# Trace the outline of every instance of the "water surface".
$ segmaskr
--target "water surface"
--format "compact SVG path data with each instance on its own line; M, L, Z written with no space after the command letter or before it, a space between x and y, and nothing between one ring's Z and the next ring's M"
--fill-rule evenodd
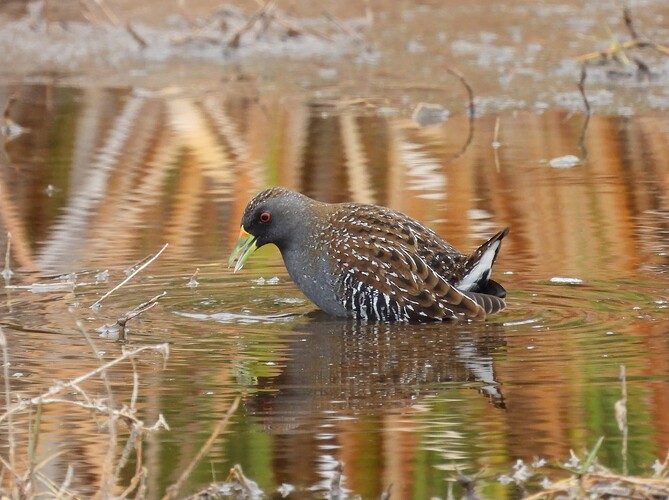
M151 424L161 412L172 429L151 435L144 448L149 497L158 497L174 482L239 394L243 400L231 423L181 491L192 492L224 477L236 462L268 493L287 482L306 492L326 488L338 461L344 462L344 487L364 498L378 497L391 483L396 498L446 496L458 471L481 474L481 491L490 496L512 495L513 489L496 481L519 459L560 463L606 436L599 460L620 471L644 472L669 449L669 148L669 118L649 110L632 116L594 115L581 145L584 117L562 109L484 113L476 119L471 145L467 114L455 113L442 125L420 128L399 110L435 96L418 92L409 103L386 95L382 106L303 95L250 92L245 84L205 93L130 89L89 89L22 85L12 119L29 130L6 144L0 162L0 249L5 250L7 231L12 233L10 262L14 275L7 281L0 307L0 321L9 343L11 390L23 397L39 394L56 381L73 378L98 366L76 322L90 332L105 361L115 358L126 347L169 342L171 353L165 368L161 356L150 352L138 358L140 416ZM495 276L509 291L507 310L483 323L380 324L330 318L318 312L291 283L276 248L261 249L237 275L225 267L244 207L251 195L270 185L285 185L324 201L376 202L411 214L467 253L505 225L511 228L495 266ZM106 433L88 411L54 403L43 408L39 457L61 451L44 472L58 484L72 462L78 470L72 487L84 493L98 487L107 441ZM165 290L158 306L130 322L127 343L99 336L98 329ZM156 261L94 310L89 306L126 276L123 272L167 243L169 247ZM613 405L621 396L620 365L626 366L629 432L626 456ZM110 372L117 401L128 401L132 390L132 366L123 363ZM550 159L575 154L581 162L569 168L552 168ZM29 420L26 414L14 423L21 443L27 443ZM92 380L86 388L104 398L103 386ZM380 96L371 89L369 103Z

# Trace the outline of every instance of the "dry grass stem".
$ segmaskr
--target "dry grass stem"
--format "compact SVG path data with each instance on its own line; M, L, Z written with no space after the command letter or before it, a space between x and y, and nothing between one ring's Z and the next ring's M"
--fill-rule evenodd
M501 145L499 141L499 135L501 119L500 121L499 115L496 119L494 128L493 141L491 145L493 149L493 153L496 172L500 172L500 168L499 149Z
M138 44L142 49L144 49L148 47L148 43L146 41L134 28L130 22L127 22L125 25L126 30Z
M626 370L624 365L620 365L621 394L621 399L617 401L614 406L616 421L619 429L623 435L621 453L623 465L623 474L627 476L628 472L627 454L628 446L628 435L629 431L627 419L627 398L626 375Z
M253 27L257 21L264 17L274 6L276 4L276 0L267 0L259 9L250 16L246 23L235 32L230 39L227 44L228 47L235 48L239 47L241 37Z
M123 350L122 355L91 371L67 382L56 384L40 395L29 399L22 400L8 408L4 414L0 415L0 423L11 418L15 414L33 406L40 404L65 390L70 389L76 390L82 382L91 378L114 366L143 352L148 351L155 351L161 353L166 361L169 356L169 344L163 343L164 344L142 346L131 350Z
M99 299L95 303L90 306L92 310L97 307L101 302L123 286L131 280L135 276L149 265L159 257L165 250L169 245L167 242L161 249L158 253L151 257L142 264L132 271L125 279L115 287L110 290Z
M11 271L10 264L11 240L11 232L7 232L7 244L6 251L4 268L1 274L6 279L4 280L9 280L14 273Z
M69 486L73 478L74 469L70 463L68 466L65 478L63 482L56 495L56 500L60 499L67 495L68 497L72 495L67 494Z
M653 42L649 37L639 34L634 25L632 13L628 6L623 8L623 20L630 34L631 39L624 42L620 42L616 40L612 41L608 48L604 50L590 52L577 57L577 60L585 62L591 61L616 59L629 62L628 58L625 51L638 48L650 48L665 56L669 56L669 47Z
M365 40L363 36L359 33L350 28L342 23L333 15L327 11L323 11L323 16L338 29L345 34L358 42L364 42Z
M117 428L116 424L117 416L113 408L115 408L113 391L105 368L100 373L107 395L107 404L109 443L101 476L101 489L100 494L102 498L108 498L111 494L114 483L114 477L112 473L116 447L117 445ZM87 331L86 331L81 322L77 321L77 326L91 349L98 362L99 366L103 366L103 359Z
M29 468L27 476L29 484L34 483L34 474L36 469L37 451L41 427L42 406L38 404L35 416L30 422L34 422L29 445L28 457L29 463Z
M160 352L166 361L169 354L168 344L145 346L130 350L123 349L122 355L105 364L91 337L79 322L79 328L99 363L97 368L68 382L56 384L39 396L12 404L9 385L5 387L7 408L4 414L0 415L0 423L6 421L12 435L9 461L0 456L0 462L11 475L10 488L6 490L12 498L32 498L37 494L35 488L37 481L47 489L47 495L56 498L71 498L78 495L70 489L75 469L70 465L62 484L55 484L51 479L40 472L48 463L69 450L63 450L51 455L36 465L35 461L41 418L41 407L45 404L64 404L86 409L106 416L109 438L96 498L112 498L114 490L119 483L121 474L134 448L136 455L135 473L119 498L125 498L136 490L136 499L146 494L146 479L147 471L142 462L143 438L146 433L169 428L161 413L154 425L146 426L137 416L136 406L139 388L139 380L134 357L143 351L152 350ZM13 415L20 411L37 405L35 423L28 446L28 468L23 474L17 472L14 455ZM116 408L111 383L107 374L107 370L124 360L131 360L133 372L133 390L129 407ZM92 399L81 386L82 382L99 375L104 385L106 393L104 399ZM119 460L115 463L118 440L117 423L123 421L131 431ZM7 374L8 358L4 333L0 328L0 343L5 361L5 381L9 380ZM58 396L64 390L73 390L80 399Z
M449 163L457 159L465 153L473 140L474 132L475 108L474 93L471 86L463 75L458 71L448 66L444 69L449 73L457 78L462 84L467 92L468 100L468 135L461 149L454 155L450 158Z
M584 105L586 112L586 117L579 138L578 145L585 159L587 156L587 150L585 146L585 138L592 112L590 104L585 91L585 84L587 77L587 68L586 64L582 64L580 78L578 84L578 88L583 100Z
M165 296L168 292L164 291L162 293L139 305L134 308L122 316L117 320L117 324L122 328L124 328L129 320L134 318L156 306L159 299Z
M116 26L120 24L120 20L116 15L106 4L103 0L92 0L94 4L96 4L100 10L105 16L112 25Z
M5 403L7 410L10 408L11 402L11 391L9 373L9 368L10 364L8 350L7 339L1 326L0 328L0 349L2 350L3 372L4 381ZM15 456L16 444L12 416L8 414L7 423L8 449L8 467L10 471L15 472Z
M163 500L172 498L176 498L182 485L188 478L195 467L208 452L220 433L224 431L230 419L237 409L240 403L241 397L237 396L226 413L216 426L213 432L194 458L182 472L179 478L174 484L167 488L165 495L163 496Z

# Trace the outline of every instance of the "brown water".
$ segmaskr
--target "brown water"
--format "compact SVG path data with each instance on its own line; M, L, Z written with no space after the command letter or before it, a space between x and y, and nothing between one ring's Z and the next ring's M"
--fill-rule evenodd
M12 233L11 269L0 305L0 322L9 342L11 390L21 398L39 394L57 380L67 380L98 366L75 322L82 321L107 361L119 355L124 345L97 332L140 303L166 291L158 306L130 322L127 347L169 342L171 353L165 369L160 355L148 353L138 358L140 414L150 425L161 412L172 429L151 435L144 449L150 498L159 497L191 460L238 394L243 400L230 425L181 491L186 494L224 477L236 462L268 493L287 482L304 491L326 487L338 460L344 463L344 487L364 498L376 498L391 484L397 498L446 496L458 471L483 472L480 484L485 495L499 497L515 491L496 480L519 459L560 463L606 436L599 459L616 470L643 473L669 450L669 119L666 112L592 116L582 149L583 116L558 109L486 113L475 120L473 140L464 153L469 129L467 116L456 112L442 125L418 129L403 110L435 96L427 90L405 97L369 90L367 104L322 98L316 91L304 95L249 91L243 83L204 93L23 86L12 119L30 130L7 143L0 161L0 252L5 252L7 231ZM320 316L290 281L275 248L261 249L237 275L225 267L246 201L257 191L280 183L322 200L373 202L399 209L428 224L462 251L470 251L499 228L511 227L495 267L496 278L509 290L508 309L484 323L406 325L363 323ZM61 451L42 472L59 485L70 463L76 468L73 487L84 494L97 488L108 440L88 411L54 403L43 408L38 455L42 459ZM626 455L614 415L621 364L627 369L629 435ZM125 277L124 270L169 243L165 253L95 310L89 306ZM132 366L124 363L110 372L117 401L128 401L132 388ZM22 455L31 432L27 413L15 421ZM575 154L583 161L570 168L552 168L550 159ZM93 381L87 387L93 395L105 397L104 387ZM7 440L1 438L0 453L6 456ZM499 149L492 146L497 121ZM197 268L197 287L188 285Z

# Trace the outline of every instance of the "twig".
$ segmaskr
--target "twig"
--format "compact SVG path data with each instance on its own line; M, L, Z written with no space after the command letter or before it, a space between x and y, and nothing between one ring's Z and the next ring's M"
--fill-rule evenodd
M7 232L7 242L5 260L5 265L4 270L0 274L7 280L14 274L10 267L10 260L11 238L11 232Z
M621 365L620 368L621 392L621 399L617 401L614 406L616 421L623 436L621 452L623 465L623 474L628 475L627 453L628 447L628 435L627 406L626 368L625 370L625 365Z
M115 325L103 325L105 329L110 332L115 332L115 327L118 327L118 339L116 340L123 342L127 340L126 329L126 325L128 321L151 309L158 304L158 299L164 296L168 292L164 291L162 293L143 303L137 306L132 310L124 314L117 320Z
M62 498L66 493L73 478L73 474L74 470L71 464L68 465L66 476L56 496L56 500Z
M120 21L114 12L105 4L104 0L92 0L100 9L112 25L119 25Z
M15 102L16 102L17 98L15 94L12 94L7 101L3 113L3 127L7 126L11 119L10 118L10 112L11 108Z
M167 242L156 255L150 258L140 266L135 269L128 277L115 287L109 291L94 303L89 307L93 309L113 293L130 281L134 276L140 272L158 258L169 245Z
M198 277L200 270L201 269L197 268L196 269L195 273L191 276L186 286L193 288L198 286L200 284L199 283L196 278Z
M374 13L371 7L370 2L369 0L364 0L365 8L365 15L367 23L367 24L370 28L373 26L374 22Z
M126 328L125 327L128 321L149 310L157 305L157 301L168 293L164 290L162 293L139 305L119 318L116 323L122 328Z
M147 468L142 467L138 473L133 477L129 485L123 492L119 498L127 498L130 494L134 490L139 487L139 491L135 498L145 498L145 494L141 492L145 480L147 475Z
M254 498L259 496L255 489L251 484L250 480L246 477L240 464L236 464L230 471L225 483L237 485L241 486L243 490L242 497Z
M392 488L393 484L391 483L390 483L387 488L382 494L380 498L380 500L390 500L391 496Z
M42 406L38 404L34 421L33 428L29 445L29 467L27 475L28 484L34 484L34 476L36 465L35 466L36 458L36 453L39 441L41 422Z
M327 11L323 11L323 16L336 27L341 31L350 37L359 42L365 42L364 37L359 33L355 31L347 26L343 24L333 15Z
M135 439L141 434L141 430L139 426L132 426L130 433L123 451L119 460L116 467L115 477L119 477L122 470L125 466L133 449L135 449L136 445Z
M239 47L241 37L252 28L254 24L272 8L273 8L277 0L267 0L264 4L251 15L245 24L236 31L230 39L227 44L228 47L235 48Z
M7 344L7 339L1 326L0 328L0 349L2 350L3 370L4 381L5 403L7 410L9 410L11 402L11 389L9 380L9 364L10 366ZM10 471L15 471L15 458L16 444L12 417L8 414L7 423L8 428L7 432L9 448L8 453L9 467Z
M270 15L275 21L285 27L288 31L289 36L300 35L308 32L327 41L333 42L334 38L313 28L303 27L297 25L284 16L279 9L273 9ZM262 0L256 0L256 4L262 5Z
M166 361L169 356L169 343L164 343L155 345L147 345L131 350L124 350L120 356L89 372L67 382L54 385L42 394L29 399L22 400L18 403L8 408L4 414L0 415L0 423L11 418L15 414L31 406L34 406L42 403L49 398L67 389L76 389L79 384L128 359L136 356L142 352L150 350L160 352Z
M468 96L468 116L469 120L468 135L466 140L461 149L455 155L450 158L449 162L452 162L464 154L472 142L474 133L475 107L473 90L463 75L458 71L450 67L446 66L446 71L457 78L465 88Z
M623 16L625 24L630 34L633 39L638 39L639 36L634 26L631 11L629 7L625 6L623 9Z
M143 50L144 49L148 47L148 43L146 41L143 37L139 35L130 22L125 23L125 27L128 32L132 37L140 46Z
M112 472L117 442L116 416L114 412L114 396L106 369L103 369L100 373L107 395L109 443L101 476L101 489L100 494L102 498L108 498L111 494L112 490L114 486L113 481L114 477ZM103 366L103 359L88 333L81 322L77 320L77 325L98 362L99 366Z
M330 42L334 42L335 41L334 37L313 28L301 27L294 23L288 19L282 16L278 12L274 12L273 15L274 19L288 30L290 34L295 35L299 35L305 33L309 33Z
M501 121L498 115L496 118L494 129L493 141L491 145L493 149L494 160L497 173L501 171L500 170L499 149L501 145L499 141L499 137L500 123Z
M618 57L622 52L623 56L625 50L636 48L651 48L664 55L669 56L669 47L664 46L653 41L647 36L642 36L635 28L631 11L628 7L624 7L623 12L624 22L629 32L632 39L621 43L617 41L604 50L587 53L576 58L580 61L587 61L599 59L610 59Z
M582 64L581 69L580 78L578 84L578 88L583 100L587 116L590 117L591 115L591 107L586 95L585 88L585 84L587 77L587 68L586 64Z
M136 368L136 364L134 358L130 359L133 372L133 390L131 398L130 408L133 412L136 411L136 405L139 389L139 375Z
M587 150L585 146L585 138L592 112L591 107L586 94L585 88L585 84L587 77L587 68L586 63L583 63L581 67L581 75L578 84L578 88L583 100L586 113L586 117L581 131L578 143L579 148L581 151L584 158L587 158Z
M194 468L207 453L220 433L224 431L230 419L237 409L241 399L241 397L237 396L224 416L218 423L209 438L198 453L183 471L176 483L167 488L166 492L162 499L165 500L176 497L182 485L190 475Z

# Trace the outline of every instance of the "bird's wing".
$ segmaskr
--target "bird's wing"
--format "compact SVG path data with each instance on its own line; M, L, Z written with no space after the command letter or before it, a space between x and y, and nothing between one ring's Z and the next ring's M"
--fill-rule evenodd
M335 241L333 257L340 268L344 286L345 299L347 307L365 312L361 315L370 319L380 319L380 315L390 311L390 317L409 320L456 318L479 320L486 318L486 304L471 292L466 294L458 290L437 273L426 261L408 246L405 239L397 237L397 233L385 233L376 225L361 224L357 226L349 221L345 232L340 232Z

